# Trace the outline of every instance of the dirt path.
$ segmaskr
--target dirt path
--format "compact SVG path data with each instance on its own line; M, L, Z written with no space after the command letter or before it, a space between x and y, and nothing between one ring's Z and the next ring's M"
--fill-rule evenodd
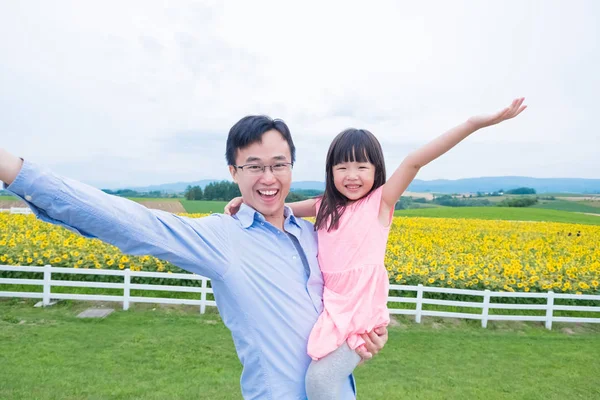
M165 202L157 201L138 201L138 203L143 205L151 209L157 209L173 213L185 213L186 211L180 201L163 201Z
M582 214L595 216L600 217L600 214L598 213L592 213L582 212L584 213L580 213Z
M27 207L27 206L23 201L17 200L0 200L0 209L9 209L12 207L19 207L19 208L23 207Z

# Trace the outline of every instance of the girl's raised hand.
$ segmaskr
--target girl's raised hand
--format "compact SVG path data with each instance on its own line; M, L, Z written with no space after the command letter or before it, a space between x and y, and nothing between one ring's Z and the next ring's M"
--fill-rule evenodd
M235 197L225 206L224 210L224 214L229 215L231 216L236 214L239 210L240 207L243 202L243 198L241 197Z
M481 115L472 117L468 119L468 122L474 125L478 129L497 124L501 122L515 117L528 107L523 105L524 97L514 99L511 105L494 114L486 115Z

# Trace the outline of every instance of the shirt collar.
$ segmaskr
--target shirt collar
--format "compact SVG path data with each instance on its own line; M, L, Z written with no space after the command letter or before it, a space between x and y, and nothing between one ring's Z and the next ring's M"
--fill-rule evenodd
M266 221L263 215L258 212L251 207L243 203L240 207L239 211L236 214L236 216L240 222L242 227L245 229L249 228L253 223L255 221L262 222ZM292 211L288 206L284 206L284 224L288 221L300 227Z

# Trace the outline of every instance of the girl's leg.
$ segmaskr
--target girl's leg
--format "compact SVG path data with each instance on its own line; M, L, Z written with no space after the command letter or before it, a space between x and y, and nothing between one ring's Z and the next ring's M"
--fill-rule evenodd
M308 400L339 400L341 391L343 385L360 361L360 356L345 343L331 353L317 361L312 361L307 372L305 382Z

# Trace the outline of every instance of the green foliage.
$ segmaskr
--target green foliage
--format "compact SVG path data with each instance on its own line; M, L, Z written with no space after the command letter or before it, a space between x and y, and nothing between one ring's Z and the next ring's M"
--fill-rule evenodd
M497 206L502 207L528 207L533 205L537 203L539 198L535 197L519 197L517 198L507 198L498 203L497 202Z
M203 198L203 192L201 187L199 186L191 186L189 184L185 191L184 196L186 200L202 200Z
M236 197L242 196L237 184L233 182L225 181L213 182L204 187L203 200L215 200L228 201Z
M302 195L307 197L308 198L315 197L323 194L324 190L308 189L292 189L291 191L294 193Z
M409 209L415 200L408 196L401 196L400 200L396 203L395 208L395 210L402 210Z
M492 204L489 200L485 199L466 199L456 198L449 195L443 195L432 200L433 203L443 206L454 207L477 207L488 206Z
M525 187L521 187L519 188L508 190L504 193L507 194L514 194L523 195L532 194L536 194L536 190L532 188Z
M289 192L285 200L286 203L292 202L296 202L308 199L309 197L297 192Z

